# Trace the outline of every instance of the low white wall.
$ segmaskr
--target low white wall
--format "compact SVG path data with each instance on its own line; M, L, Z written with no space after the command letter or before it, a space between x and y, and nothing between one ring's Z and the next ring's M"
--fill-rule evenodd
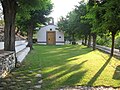
M46 43L45 43L39 43L37 44L46 45Z
M64 43L56 43L56 45L64 45Z
M4 49L4 42L0 42L0 50Z
M16 48L15 46L16 53L20 51L25 48L28 43L28 42L25 41L27 40L23 40L19 41L15 41L15 44ZM4 48L4 42L0 42L0 50L3 50Z

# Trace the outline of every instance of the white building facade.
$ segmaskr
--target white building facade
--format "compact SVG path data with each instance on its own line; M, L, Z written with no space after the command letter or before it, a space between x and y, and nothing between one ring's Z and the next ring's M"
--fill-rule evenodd
M57 26L56 25L52 25L48 24L50 25L44 26L40 29L39 30L37 33L37 40L38 44L49 45L64 45L64 32L63 31L59 31Z

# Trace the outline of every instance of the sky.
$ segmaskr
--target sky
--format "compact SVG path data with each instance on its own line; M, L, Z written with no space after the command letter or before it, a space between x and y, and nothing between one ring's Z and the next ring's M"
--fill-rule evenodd
M68 12L72 11L75 7L75 5L78 5L78 2L82 1L80 0L52 0L53 5L54 3L53 12L49 15L52 17L53 17L55 22L57 22L61 16L65 16L64 17L66 16Z

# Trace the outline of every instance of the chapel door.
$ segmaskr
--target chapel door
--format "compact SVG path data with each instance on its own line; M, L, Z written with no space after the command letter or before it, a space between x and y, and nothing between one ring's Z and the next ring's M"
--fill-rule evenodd
M55 45L55 38L56 40L55 35L55 31L50 31L48 32L47 33L47 44L50 45Z

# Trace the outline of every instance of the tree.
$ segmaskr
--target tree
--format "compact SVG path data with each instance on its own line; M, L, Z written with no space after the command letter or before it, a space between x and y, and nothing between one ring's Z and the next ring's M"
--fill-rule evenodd
M46 20L47 22L47 17L45 16L49 15L52 9L52 5L50 1L46 2L48 1L44 2L44 5L46 6L42 6L42 8L38 10L36 10L30 11L30 18L25 19L26 16L21 15L21 13L18 13L17 15L18 17L17 22L17 26L23 28L27 29L24 31L27 31L28 39L28 45L26 46L28 46L32 49L33 40L32 42L33 38L32 40L33 36L33 31L39 22L39 24L44 24L45 25ZM22 20L20 19L25 18Z
M67 16L65 17L67 18L63 18L63 16L59 22L58 21L58 25L61 31L62 29L64 31L67 36L68 34L69 39L68 40L72 41L72 44L75 44L75 36L77 31L76 22L75 24L76 20L76 15L77 15L74 10L70 12L69 12Z
M58 24L59 27L63 29L61 30L65 30L65 34L66 33L72 38L72 42L75 42L75 38L79 38L80 39L79 37L83 36L84 34L85 40L86 41L87 41L87 37L89 35L90 31L90 24L88 22L84 22L84 18L80 18L85 15L86 15L86 5L83 1L79 3L79 6L76 6L74 10L69 13L68 14L66 18L59 21ZM87 46L87 42L84 43L86 43Z
M65 18L63 17L62 16L58 22L58 23L59 30L63 30L61 31L65 32L65 40L67 40L71 41L71 37L69 33L67 32L68 30L68 14Z
M76 27L80 27L79 28L78 30L79 34L83 35L83 37L85 40L84 44L87 45L87 38L88 40L88 47L92 46L91 45L91 25L89 23L88 19L84 18L87 13L87 6L85 2L84 4L83 0L81 3L80 1L78 6L76 6L75 10L77 14L77 19L79 22ZM89 40L88 38L89 35Z
M110 56L112 57L113 56L114 48L115 36L118 32L120 29L120 1L118 0L110 0L106 2L103 6L103 9L101 6L102 10L106 11L105 12L102 18L103 18L103 22L101 23L103 23L101 27L104 29L102 30L107 30L111 33L112 39L111 53Z
M5 24L4 31L5 32L4 35L5 38L4 43L5 43L4 46L4 50L16 51L15 50L15 41L14 43L15 39L15 18L16 12L17 4L15 0L3 0L2 2L1 0L3 9L4 19Z
M73 11L69 13L68 25L68 29L67 34L68 32L70 36L71 34L72 44L73 44L77 43L75 41L75 36L77 32L76 22L75 24L76 21L77 23L76 19L77 15L73 9Z
M108 32L108 30L110 34L111 32L112 40L112 44L110 57L112 57L113 56L114 48L115 35L117 34L120 29L120 6L119 8L120 4L120 1L118 0L113 0L115 1L111 0L98 0L100 1L96 0L89 0L89 6L93 6L90 8L90 12L93 14L91 23L92 25L93 32L97 33L97 34L101 32L104 34Z
M104 31L101 30L101 26L102 18L101 18L104 12L103 10L102 12L100 6L104 4L104 0L98 0L100 1L96 0L89 0L88 5L87 3L88 8L87 12L88 11L85 17L89 23L90 25L91 23L91 34L93 38L93 50L97 49L96 48L96 40L97 36L99 33L103 33Z
M1 4L2 3L4 18L5 25L4 32L5 39L4 42L4 50L9 51L15 51L15 20L17 11L20 11L18 10L26 12L32 10L39 9L42 4L44 1L40 0L28 0L30 1L26 0L0 0Z

